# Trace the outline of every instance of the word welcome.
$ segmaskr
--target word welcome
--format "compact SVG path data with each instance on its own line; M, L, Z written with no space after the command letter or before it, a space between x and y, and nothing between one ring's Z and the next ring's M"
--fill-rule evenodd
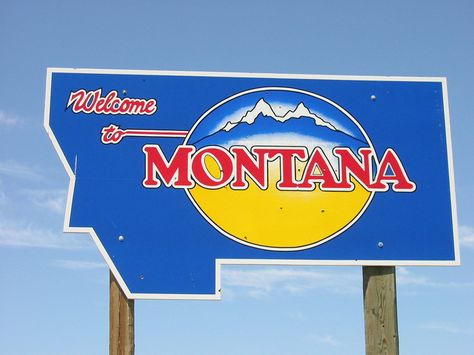
M98 89L94 91L86 91L82 89L70 93L69 99L67 105L68 109L72 104L72 111L75 113L87 113L121 115L127 114L130 115L151 115L155 113L157 109L157 103L155 99L129 98L120 98L116 90L110 91L104 98L102 95L102 89Z

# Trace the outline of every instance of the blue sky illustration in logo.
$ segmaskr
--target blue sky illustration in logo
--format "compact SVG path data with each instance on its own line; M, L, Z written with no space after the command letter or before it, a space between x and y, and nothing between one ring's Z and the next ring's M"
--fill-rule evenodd
M192 130L187 139L187 144L193 144L197 149L207 145L218 145L228 148L234 145L242 145L248 148L257 145L269 145L294 146L295 142L310 149L320 146L328 157L332 156L331 150L337 146L350 147L355 153L358 148L371 146L368 136L353 118L341 107L324 97L311 93L289 88L263 88L240 94L223 101L204 114Z

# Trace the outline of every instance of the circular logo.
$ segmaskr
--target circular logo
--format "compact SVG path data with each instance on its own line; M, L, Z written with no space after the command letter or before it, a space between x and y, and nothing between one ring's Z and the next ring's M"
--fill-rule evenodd
M340 147L348 148L356 155L360 148L373 148L372 143L360 124L346 110L327 98L310 92L290 88L268 87L241 92L218 103L199 118L190 131L184 143L195 146L196 150L205 147L214 147L232 152L242 162L239 167L234 166L234 174L240 174L243 178L240 185L206 188L198 184L187 190L187 194L200 213L220 232L237 242L260 249L289 251L306 249L328 241L349 228L363 213L370 203L374 193L367 190L355 179L350 176L351 188L346 191L332 191L321 188L321 182L310 184L310 181L318 181L318 176L328 176L328 171L337 179L340 168L334 149ZM218 181L224 173L220 162L211 154L202 154L202 163L211 177ZM317 153L320 164L310 164L310 158Z

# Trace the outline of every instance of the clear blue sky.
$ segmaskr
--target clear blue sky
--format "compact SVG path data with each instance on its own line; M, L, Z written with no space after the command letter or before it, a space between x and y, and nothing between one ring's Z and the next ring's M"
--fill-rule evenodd
M108 269L88 235L63 234L62 230L68 178L42 126L46 67L63 67L330 74L417 76L446 76L448 80L461 243L462 267L398 267L398 300L401 354L472 354L474 346L474 210L473 163L474 102L472 96L474 45L474 4L470 1L246 1L103 1L1 1L0 9L0 341L2 354L105 354L108 350ZM136 301L136 354L364 354L364 342L361 267L240 267L223 268L223 301Z

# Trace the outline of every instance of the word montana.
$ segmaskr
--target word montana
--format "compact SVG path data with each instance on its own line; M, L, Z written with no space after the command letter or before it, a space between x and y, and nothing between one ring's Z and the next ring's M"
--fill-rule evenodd
M84 88L70 93L69 99L67 105L68 109L72 104L72 111L75 113L84 113L89 114L93 113L98 114L110 114L115 115L119 114L138 115L151 115L155 113L157 109L157 103L155 99L129 98L128 97L122 98L118 97L118 93L116 90L110 91L104 98L102 95L102 89L98 89L93 91L85 91Z
M353 182L355 178L367 191L388 191L390 187L395 192L413 192L416 188L416 184L410 180L401 161L393 149L387 149L379 161L372 148L360 148L357 154L347 147L335 147L332 152L337 161L337 166L333 167L323 150L319 147L314 148L310 154L306 147L282 146L254 146L250 150L244 146L233 146L228 149L218 146L206 146L198 150L193 145L179 145L169 161L164 155L159 145L146 145L142 148L145 155L145 177L142 185L147 188L159 188L163 183L166 187L181 188L192 188L197 184L207 189L217 189L227 186L235 190L246 190L249 184L247 178L252 180L261 190L267 189L269 182L269 164L274 163L279 165L279 178L275 186L280 190L293 190L352 191L355 187ZM218 174L211 172L209 159L218 165ZM303 163L303 169L296 167ZM297 174L297 170L302 170L302 174Z

